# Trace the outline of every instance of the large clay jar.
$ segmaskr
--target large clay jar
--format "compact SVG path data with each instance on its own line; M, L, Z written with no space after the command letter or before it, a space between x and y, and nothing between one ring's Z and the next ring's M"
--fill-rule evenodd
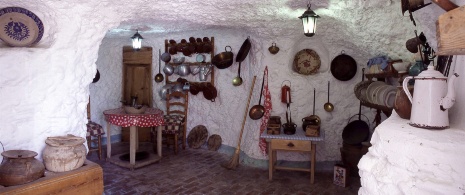
M67 136L48 137L45 141L46 145L42 155L46 169L53 172L61 172L70 171L81 167L86 159L86 148L84 144L85 140L84 138L68 134Z
M4 162L0 166L0 185L6 186L10 186L22 184L26 183L31 182L44 176L45 168L42 162L41 162L33 157L38 155L36 152L27 150L11 150L2 152L1 156L5 157Z
M394 109L399 116L404 119L410 119L412 105L404 91L402 87L403 86L398 86L394 104ZM412 95L413 93L413 87L409 87L409 90Z

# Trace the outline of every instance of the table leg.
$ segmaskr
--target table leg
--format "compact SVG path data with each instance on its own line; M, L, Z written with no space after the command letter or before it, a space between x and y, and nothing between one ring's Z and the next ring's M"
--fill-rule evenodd
M111 156L111 135L110 131L111 129L111 125L108 121L107 124L107 143L106 141L107 148L107 156L106 161L109 161Z
M316 150L316 144L312 143L311 146L311 174L310 183L313 184L314 182L315 164L315 158L316 154L315 156Z
M159 125L157 128L156 126L157 132L157 153L159 157L162 157L162 129Z
M136 128L135 135L135 139L136 149L134 150L138 151L139 150L139 146L138 133L139 133L138 130L139 130L137 126Z
M268 142L267 145L268 145L268 149L269 163L269 178L270 182L272 180L273 168L273 153L271 149L271 142Z
M133 168L135 164L135 160L136 146L136 127L134 126L130 126L130 165L132 165L132 166L131 170L135 169Z

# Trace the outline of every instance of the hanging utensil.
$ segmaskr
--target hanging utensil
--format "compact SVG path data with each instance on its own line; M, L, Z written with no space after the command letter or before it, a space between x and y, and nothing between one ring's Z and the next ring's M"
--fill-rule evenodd
M241 85L243 81L240 75L241 63L240 61L239 63L238 72L238 76L233 79L233 85L235 86L239 86Z
M161 50L159 50L159 73L155 76L155 80L157 83L162 82L164 78L163 74L161 74L161 59L162 55L161 54Z
M303 122L302 126L302 130L305 132L306 132L306 128L309 124L310 125L320 126L321 122L321 120L319 116L317 115L315 115L316 90L314 87L313 105L313 114L309 116L302 118L302 122Z
M235 86L239 86L242 84L243 80L240 75L241 63L247 56L251 48L251 43L249 39L251 37L247 37L247 38L242 45L236 57L236 62L239 62L238 75L238 76L233 79L233 85Z
M261 100L263 92L265 76L265 71L264 73L262 83L260 94L259 103L258 105L255 105L250 109L249 114L250 118L254 120L258 120L258 119L262 118L265 112L265 110L264 106L261 105Z
M325 111L330 112L332 112L334 108L333 104L332 103L331 104L329 100L330 88L330 81L328 81L328 102L324 104L324 107Z

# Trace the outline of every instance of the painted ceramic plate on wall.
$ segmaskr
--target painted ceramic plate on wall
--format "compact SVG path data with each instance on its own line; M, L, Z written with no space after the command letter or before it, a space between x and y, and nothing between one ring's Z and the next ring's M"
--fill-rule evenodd
M319 56L314 50L308 49L303 49L296 54L294 59L293 66L294 70L299 73L305 75L309 75L317 73L317 72L321 65L321 61Z
M6 8L0 9L0 39L7 43L9 46L24 47L34 45L40 41L43 35L44 31L43 23L35 14L28 10L23 8L17 7L8 7Z

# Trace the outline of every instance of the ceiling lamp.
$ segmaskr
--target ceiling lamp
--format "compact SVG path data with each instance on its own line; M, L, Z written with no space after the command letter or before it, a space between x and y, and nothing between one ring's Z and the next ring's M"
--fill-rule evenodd
M138 33L138 29L137 32L131 37L132 41L133 49L138 51L139 50L140 50L143 37Z
M310 37L312 37L315 33L316 28L316 24L317 18L320 18L314 11L310 9L311 5L309 3L308 5L308 9L299 17L302 21L305 36Z

